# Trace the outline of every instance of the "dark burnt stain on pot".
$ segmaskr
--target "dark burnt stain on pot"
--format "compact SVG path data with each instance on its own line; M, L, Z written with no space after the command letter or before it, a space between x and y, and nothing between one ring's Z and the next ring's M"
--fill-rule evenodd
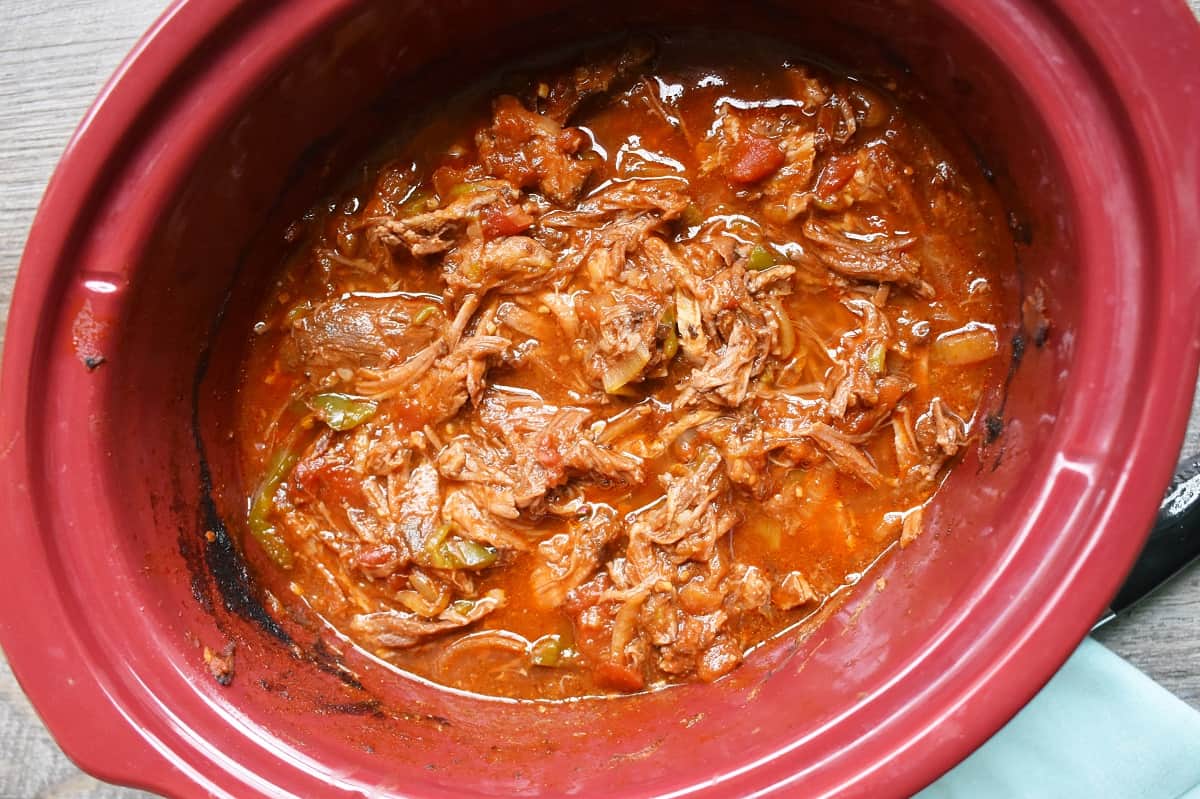
M1027 339L1025 331L1019 328L1011 338L1009 366L1005 377L998 407L984 416L983 445L989 447L996 443L1003 433L1005 425L1004 416L1012 383L1025 356ZM1006 450L1001 446L992 463L990 470L994 472L1000 465Z
M201 467L203 492L201 501L204 527L211 537L206 534L203 549L204 564L223 602L225 609L255 624L285 644L293 643L291 637L270 615L259 600L256 586L232 540L224 523L217 513L211 494L211 479L207 464L203 462Z
M1023 297L1017 328L1010 341L1010 359L998 406L984 415L983 448L992 447L1001 437L1005 428L1004 417L1011 385L1027 353L1028 344L1032 342L1040 351L1048 339L1049 323L1044 314L1044 290L1040 284L1027 291L1023 258L1024 250L1033 244L1033 232L1031 224L1020 214L1010 209L1005 217L1012 240L1015 271L1019 284L1018 296ZM990 466L990 472L999 468L1006 450L1001 444ZM991 175L989 182L994 181L994 175L979 156L978 163L985 176Z
M263 606L261 589L251 575L218 510L214 497L213 479L202 432L200 417L200 397L209 369L213 343L226 316L234 289L245 272L254 241L263 235L269 223L265 222L239 253L229 284L210 326L206 342L200 353L192 384L191 413L192 438L197 460L200 501L198 526L193 530L180 532L180 550L191 571L193 593L204 608L211 609L211 603L204 598L207 586L213 585L227 610L252 623L284 644L294 646L294 640ZM329 149L334 136L318 139L302 153L284 180L281 189L263 217L267 220L272 219L291 189Z
M995 411L986 415L984 421L984 446L991 446L1000 438L1004 429L1004 413L1010 386L1026 354L1029 341L1038 350L1042 350L1049 339L1051 324L1045 312L1045 292L1040 282L1024 295L1020 326L1011 341L1012 354L1000 405ZM996 471L1006 451L1002 446L991 465L991 471ZM1017 251L1017 265L1020 270L1020 243L1017 231L1013 230L1014 246ZM1016 218L1010 214L1010 219Z
M1004 428L1003 418L999 414L993 413L987 415L985 419L985 445L990 445L996 441L1002 433Z
M318 638L310 646L307 651L298 648L297 653L300 658L310 663L320 670L339 679L348 686L362 691L366 690L355 674L345 665L341 653L334 650L323 640Z
M245 269L254 240L266 233L267 222L240 253L228 290L212 322L206 344L199 357L193 379L191 403L191 432L199 481L199 507L195 527L179 530L179 550L190 572L192 594L200 606L212 616L217 628L230 638L239 637L230 629L229 620L217 613L216 598L223 608L286 646L288 656L334 678L362 697L350 700L304 694L307 703L319 711L351 715L400 717L394 712L385 713L381 702L369 693L338 652L316 634L311 642L302 640L304 632L315 628L311 620L295 618L281 622L268 607L280 604L254 579L217 505L214 482L201 425L200 400L210 364L213 341L226 314L233 291ZM320 140L302 154L265 218L271 219L279 204L302 174L328 152L331 140ZM204 662L219 684L226 686L233 682L232 651L228 660L206 649ZM287 672L276 681L259 678L254 682L259 688L293 702L303 698L288 689ZM406 720L428 723L443 729L450 721L440 717L401 713ZM228 671L219 667L228 661Z
M193 399L193 438L198 456L201 488L201 516L199 529L203 530L198 548L195 533L181 533L181 551L192 572L193 593L204 608L211 611L212 604L208 597L208 586L214 586L225 609L248 621L289 647L292 656L338 679L350 688L365 692L365 688L343 661L341 655L319 639L304 648L271 614L263 604L262 591L248 571L246 564L217 509L213 494L212 478L204 444L200 434L197 396L208 360L205 352L196 379L196 395ZM226 683L214 673L219 683L227 686L233 679L231 670ZM206 661L211 668L212 663L207 656Z
M200 414L200 398L204 380L209 368L211 353L211 342L226 311L229 297L228 291L210 327L209 341L201 351L192 385L191 412L191 432L196 455L199 481L199 517L196 532L181 533L181 552L187 561L193 577L193 593L202 592L207 585L213 585L227 610L256 625L285 644L293 642L286 631L276 622L262 605L255 582L231 537L214 499L212 474L201 429ZM241 271L244 258L239 258L234 280ZM198 548L184 538L200 537Z
M388 718L380 701L372 699L352 702L326 703L318 703L317 712L325 714L338 714L356 716L370 716L381 719Z
M1050 324L1044 313L1044 295L1040 285L1035 287L1025 298L1022 304L1023 309L1021 326L1011 340L1011 358L1000 403L997 409L984 416L984 446L989 447L999 440L1005 428L1004 415L1010 386L1027 352L1028 342L1032 342L1038 350L1043 349L1048 340ZM1006 450L1001 446L991 465L991 471L995 471L1000 465Z
M982 150L975 141L969 139L969 143L974 153L976 162L982 176L990 184L995 185L997 181L997 177L995 172L990 165Z
M1030 246L1033 241L1033 232L1030 223L1015 212L1010 211L1008 215L1008 225L1011 232L1015 243L1025 246Z

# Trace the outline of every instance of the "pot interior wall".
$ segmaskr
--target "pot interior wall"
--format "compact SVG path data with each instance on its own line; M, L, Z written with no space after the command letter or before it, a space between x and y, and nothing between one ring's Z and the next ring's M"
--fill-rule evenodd
M781 3L743 8L691 3L629 4L565 15L554 4L524 4L520 11L461 0L451 3L367 3L301 49L261 87L198 162L141 258L109 378L109 446L124 484L111 488L126 495L119 556L142 566L143 623L162 641L162 654L226 720L191 722L210 740L229 740L221 725L263 732L280 757L343 780L416 793L522 795L538 789L666 792L689 784L688 764L748 763L769 756L785 740L810 746L822 731L851 740L871 732L854 728L853 713L872 702L896 702L880 689L918 663L932 674L953 665L956 653L928 644L958 621L988 581L990 570L1018 541L1008 513L1033 494L1048 466L1046 447L1070 372L1071 342L1079 322L1070 287L1084 269L1073 256L1068 180L1021 93L981 43L939 16L935 5L851 3L818 20ZM963 133L960 156L987 164L1011 213L1019 271L1003 289L1019 297L1041 288L1053 326L1047 339L1014 320L1005 334L1011 381L985 397L975 442L927 514L927 532L910 547L890 554L854 589L827 623L804 641L790 635L758 652L725 681L618 700L537 706L471 698L404 678L283 616L281 626L268 621L231 543L244 512L231 434L243 334L265 289L283 229L362 156L373 135L446 89L535 45L643 24L671 27L712 24L712 20L796 42L797 50L857 69L883 58L905 65L929 97L921 112L952 118ZM207 673L199 644L218 651L229 641L237 643L233 682L221 686ZM437 81L421 69L435 61L444 69Z

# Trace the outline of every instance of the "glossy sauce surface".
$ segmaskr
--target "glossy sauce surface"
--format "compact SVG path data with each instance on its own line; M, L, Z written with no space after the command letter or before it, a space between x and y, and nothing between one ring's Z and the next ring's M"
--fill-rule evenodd
M804 619L890 547L921 534L921 510L968 439L982 389L1001 375L995 325L1009 314L995 289L1010 248L995 198L973 164L960 164L891 94L885 78L869 83L773 52L679 37L587 52L507 86L472 89L391 148L377 169L292 227L292 249L254 334L242 396L240 438L249 486L247 547L262 547L274 562L260 576L289 602L292 594L360 646L410 673L479 693L546 699L641 690L724 675L755 645Z

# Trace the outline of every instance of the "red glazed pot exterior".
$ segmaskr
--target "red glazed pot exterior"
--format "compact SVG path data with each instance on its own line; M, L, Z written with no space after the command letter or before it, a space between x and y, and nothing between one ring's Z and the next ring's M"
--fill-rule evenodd
M311 641L284 646L219 584L238 568L202 535L237 508L219 489L236 484L236 471L222 448L237 377L231 357L244 306L232 305L214 337L213 321L232 282L247 292L266 278L253 267L278 225L314 199L324 163L312 148L394 83L444 52L495 53L519 47L494 34L507 24L534 29L555 3L526 4L519 13L465 0L439 4L315 0L274 4L178 2L142 40L81 124L43 201L22 263L10 318L0 392L0 504L10 515L0 575L0 640L22 685L66 753L98 777L176 796L529 795L688 796L910 795L977 747L1026 702L1070 654L1132 564L1170 473L1186 421L1200 345L1195 309L1200 298L1200 157L1190 132L1200 129L1200 33L1183 2L1114 3L1100 12L1082 0L904 3L849 2L846 19L884 36L970 136L1034 239L1017 247L1027 291L1045 288L1053 327L1045 348L1028 345L1007 392L984 401L1006 424L998 441L976 447L946 483L916 544L884 559L817 634L763 649L727 680L617 700L541 706L480 699L399 678L365 656L323 657ZM220 687L207 672L201 652L237 643L234 684ZM193 433L193 407L216 489L208 508ZM211 342L215 356L204 380L196 383L196 366ZM791 4L777 2L782 38L803 34L783 23Z

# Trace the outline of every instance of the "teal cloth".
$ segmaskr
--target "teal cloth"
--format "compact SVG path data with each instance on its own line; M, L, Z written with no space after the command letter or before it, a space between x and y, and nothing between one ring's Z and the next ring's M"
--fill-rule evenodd
M982 747L916 797L926 799L1200 799L1200 714L1094 640L1087 639L1035 698Z

